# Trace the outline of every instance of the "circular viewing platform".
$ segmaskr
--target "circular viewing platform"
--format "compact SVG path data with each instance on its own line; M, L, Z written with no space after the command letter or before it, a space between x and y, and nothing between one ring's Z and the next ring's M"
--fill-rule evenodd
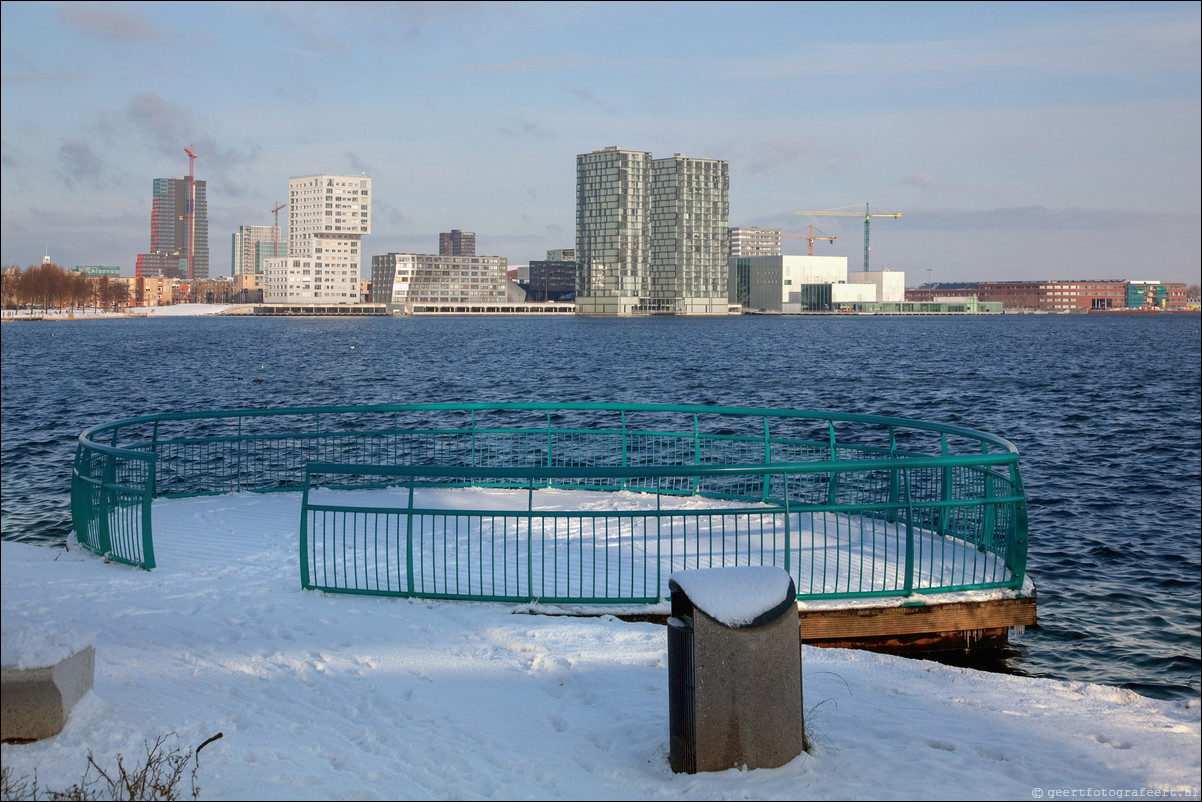
M155 568L153 500L230 493L296 492L299 580L304 588L339 593L504 602L651 616L663 613L671 572L695 568L770 565L784 569L794 581L806 642L922 650L1004 642L1008 628L1034 623L1034 590L1025 576L1028 516L1016 449L1003 438L959 427L903 419L811 411L661 405L531 404L439 404L239 410L151 415L97 426L80 435L72 481L72 522L80 544L119 563Z

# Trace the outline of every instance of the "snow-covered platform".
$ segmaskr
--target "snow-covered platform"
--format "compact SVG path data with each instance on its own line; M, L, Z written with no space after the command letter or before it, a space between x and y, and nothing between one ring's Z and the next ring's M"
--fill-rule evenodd
M803 641L813 645L863 648L898 653L1004 646L1010 629L1036 623L1035 589L1028 579L1023 591L996 589L877 597L813 599L797 601ZM272 559L296 576L301 558L300 497L297 493L243 494L155 501L153 514L158 565L203 570L215 564L235 564L244 560ZM888 577L901 571L893 562L902 551L883 539L847 543L837 567L822 566L823 577L812 576L817 563L794 559L793 573L799 587L849 588L861 573ZM666 571L658 603L631 605L535 601L517 604L521 608L552 615L611 615L630 620L665 621L670 613ZM524 490L462 489L430 489L419 498L420 508L487 510L524 509L529 502ZM646 494L547 490L536 492L536 508L598 511L611 507L656 503ZM368 509L395 507L399 489L320 492L319 496ZM793 516L794 554L840 535L823 520ZM593 578L595 585L628 583L630 577L650 574L647 551L631 548L631 562L620 572L607 565L605 578ZM935 547L937 536L927 532L920 547L956 566L981 556L963 545L955 551ZM515 574L530 559L530 552L512 548L496 572L500 575ZM392 550L382 573L404 579L406 554ZM686 497L675 501L682 511L703 512L707 506L722 507L716 500ZM735 535L727 554L736 556L726 564L749 564L739 555L737 540L746 541L746 532ZM420 571L422 560L444 559L445 547L437 554L415 554L408 571ZM682 530L670 547L688 555L689 531ZM602 573L603 565L568 561L570 570ZM478 533L468 525L455 536L470 544ZM940 561L930 560L924 570L936 575L944 569ZM444 575L456 569L453 563L439 566ZM774 544L764 536L756 542L767 549ZM695 560L673 570L701 567ZM447 531L435 533L446 540Z

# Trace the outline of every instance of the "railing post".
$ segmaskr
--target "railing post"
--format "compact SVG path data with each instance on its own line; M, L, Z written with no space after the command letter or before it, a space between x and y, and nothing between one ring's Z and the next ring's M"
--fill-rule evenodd
M320 425L321 417L321 413L315 413L315 436L313 440L313 447L316 448L316 453L308 455L311 461L322 461L323 457L322 453L321 430Z
M83 513L83 487L85 483L80 480L80 471L82 463L81 456L83 452L83 444L77 444L77 448L73 462L70 502L72 529L78 542L86 542L80 535L80 522L90 520L90 514Z
M103 501L103 513L99 516L98 527L99 541L97 546L101 555L108 555L111 551L110 515L114 509L114 494L111 487L115 482L115 456L110 454L105 456L101 485L101 497Z
M914 567L914 542L913 519L913 500L909 469L905 469L905 504L906 513L905 566L904 591L906 596L913 595Z
M993 470L988 466L983 466L984 496L982 522L982 529L978 549L983 552L990 550L993 544L993 534L996 523L996 511L993 499L995 495ZM988 455L988 447L983 442L982 449L984 454Z
M239 415L238 422L237 459L236 463L235 484L237 492L241 492L242 486L241 482L243 466L242 467L243 451L243 439L242 426L243 418Z
M311 482L311 476L306 468L302 491L302 511L300 523L299 550L299 558L302 589L308 589L312 587L309 566L309 530L308 526L309 510L309 493Z
M665 602L663 578L663 552L661 500L659 484L657 480L656 487L656 525L657 532L656 539L656 569L655 584L658 601ZM670 550L669 561L674 556ZM632 542L633 540L633 524L632 526ZM669 563L669 574L671 567ZM644 533L646 528L644 523Z
M897 522L897 501L899 491L897 477L897 467L889 470L889 509L885 510L885 521L892 524ZM897 460L897 434L891 425L889 431L889 459Z
M700 460L701 442L699 428L699 416L695 412L693 415L693 433L694 455L693 465L696 467L700 465ZM700 489L700 477L695 474L692 480L692 494L697 495Z
M158 444L158 436L159 422L157 419L154 423L152 431L152 442L151 449L152 453L158 456L157 446ZM153 497L157 497L157 471L156 473L155 482L150 489ZM116 441L116 434L114 431L114 439L113 444L115 447Z
M785 514L785 544L784 569L791 577L791 514L788 489L788 474L781 474L782 482L785 488L783 493ZM797 595L800 596L800 587L798 584L797 591Z
M952 496L952 468L944 466L941 470L941 481L940 500L944 502L950 501ZM946 533L950 525L951 507L944 506L940 509L938 530L941 535ZM941 454L945 457L949 455L946 434L941 434Z
M147 477L144 484L143 497L141 503L141 527L143 560L142 567L147 570L153 570L156 566L154 551L152 521L153 489L155 485L155 480L157 464L157 454L154 459L147 464Z
M621 410L622 452L622 457L621 464L623 468L628 466L628 435L626 413L626 409ZM623 475L621 483L621 489L625 490L627 486L627 478Z
M771 446L769 428L769 420L766 414L763 418L764 442L764 452L763 461L766 466L772 464L771 453ZM766 472L762 474L762 484L761 503L767 503L770 493L770 474Z
M838 471L832 470L829 475L827 504L836 504L838 496L839 475ZM835 430L833 421L828 421L830 457L831 462L837 462L837 447Z
M1025 493L1018 464L1014 462L1011 466L1011 493L1024 499L1014 505L1014 509L1007 535L1005 562L1014 576L1014 589L1021 589L1027 560L1028 532L1029 526Z
M406 562L407 592L411 597L414 593L413 556L413 517L415 486L416 474L411 474L409 484L406 531Z
M533 500L534 476L532 472L528 479L527 533L526 568L527 579L526 584L527 595L534 600L533 565L533 514Z

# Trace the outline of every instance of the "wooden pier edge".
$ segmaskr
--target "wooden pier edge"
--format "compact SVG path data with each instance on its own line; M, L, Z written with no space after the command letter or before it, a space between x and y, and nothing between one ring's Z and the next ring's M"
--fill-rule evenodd
M1036 597L1033 586L1030 593L1021 597L975 601L939 601L937 596L925 597L917 604L813 608L799 607L798 612L801 639L804 645L831 648L850 648L904 655L922 653L1005 648L1011 628L1030 626L1037 624ZM666 614L626 611L612 614L621 620L666 623Z
M1002 647L1006 645L1010 628L1030 626L1037 623L1035 595L1025 597L982 601L940 602L898 606L798 609L802 643L813 646L840 648L855 648L899 654Z

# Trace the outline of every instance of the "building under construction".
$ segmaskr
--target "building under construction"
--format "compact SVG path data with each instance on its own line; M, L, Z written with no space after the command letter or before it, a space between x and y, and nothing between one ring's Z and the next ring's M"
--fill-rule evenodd
M186 176L178 178L154 178L151 211L150 247L148 252L137 255L136 276L190 279L205 279L209 277L209 251L206 182Z

